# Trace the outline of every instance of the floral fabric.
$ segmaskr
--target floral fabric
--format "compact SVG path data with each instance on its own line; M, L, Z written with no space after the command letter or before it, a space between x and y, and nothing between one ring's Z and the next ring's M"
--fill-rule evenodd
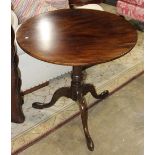
M144 0L121 0L128 3L137 5L141 7L144 7Z
M128 0L124 0L122 1L118 0L117 3L117 13L123 15L123 16L127 16L132 18L136 20L142 21L143 23L144 19L144 8L140 6L132 4L125 2L123 1L130 1ZM133 1L135 0L131 0Z

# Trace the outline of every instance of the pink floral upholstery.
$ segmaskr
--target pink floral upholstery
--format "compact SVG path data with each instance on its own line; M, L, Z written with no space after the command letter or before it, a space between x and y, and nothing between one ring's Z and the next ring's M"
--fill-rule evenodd
M37 15L44 12L51 11L58 9L69 8L69 5L68 0L11 0L12 6L13 6L13 10L16 14L19 20L19 23L21 23L28 19L29 18L35 15Z
M141 7L144 7L144 0L123 0L121 1L126 2L130 4L137 5Z
M121 15L130 17L136 20L142 21L143 23L144 19L144 0L118 0L117 3L117 13Z

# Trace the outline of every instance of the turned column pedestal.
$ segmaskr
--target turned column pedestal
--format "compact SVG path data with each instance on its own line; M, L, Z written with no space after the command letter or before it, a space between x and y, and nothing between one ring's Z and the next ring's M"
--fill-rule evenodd
M80 109L82 122L87 144L89 150L94 151L94 144L91 137L89 133L87 121L88 117L87 105L84 97L89 91L91 95L97 99L103 99L107 96L109 92L107 90L102 93L98 95L93 85L91 84L84 83L83 78L83 68L86 68L86 66L94 65L107 62L118 58L124 55L130 51L135 45L137 40L137 33L133 26L122 18L118 16L104 11L100 11L87 9L62 9L54 11L45 13L28 19L25 23L21 25L17 32L17 41L20 47L28 54L38 59L49 63L68 66L73 66L71 77L72 81L70 87L63 87L59 89L54 93L52 98L50 102L45 104L37 102L33 103L33 107L39 109L48 108L55 104L58 99L63 96L69 98L78 103Z
M57 90L54 94L50 102L45 104L37 102L33 103L33 105L32 106L37 109L49 108L50 106L54 105L59 98L63 96L69 98L70 98L74 101L76 101L79 106L81 114L81 116L84 132L86 139L87 145L89 150L93 151L94 149L94 144L90 136L88 129L88 123L87 125L88 116L86 100L85 101L84 95L86 95L89 91L92 95L92 96L96 98L97 99L103 99L108 96L109 93L108 90L107 90L103 92L99 95L97 94L95 89L93 85L89 84L84 84L83 81L83 75L82 70L83 72L82 66L74 66L72 71L71 78L72 79L71 83L71 87L63 87Z

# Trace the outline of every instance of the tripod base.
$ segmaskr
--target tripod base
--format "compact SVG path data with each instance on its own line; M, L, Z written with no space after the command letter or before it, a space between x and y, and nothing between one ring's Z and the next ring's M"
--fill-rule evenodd
M95 87L91 84L83 84L83 76L82 72L83 70L81 66L74 66L73 69L71 79L72 77L71 86L72 87L63 87L59 89L54 93L52 98L50 102L45 104L37 102L33 103L33 105L32 106L37 109L49 108L50 107L56 103L56 102L59 98L64 96L65 97L70 98L78 103L80 110L83 127L86 140L87 144L89 150L92 151L94 150L94 144L90 136L88 128L88 123L87 125L88 120L88 116L87 105L84 97L89 91L93 97L97 99L103 99L109 95L109 91L107 90L98 95L96 92Z

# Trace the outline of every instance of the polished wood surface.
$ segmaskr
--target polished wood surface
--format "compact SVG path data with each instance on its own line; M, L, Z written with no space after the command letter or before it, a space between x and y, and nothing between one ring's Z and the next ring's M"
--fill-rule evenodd
M133 48L136 43L137 39L137 35L136 31L131 24L124 19L116 15L107 12L101 11L78 9L77 10L71 9L67 9L65 10L59 10L46 13L31 18L21 25L17 32L17 40L21 48L30 55L36 58L46 62L64 65L69 65L74 66L96 64L109 61L117 58L129 52Z
M81 115L81 118L84 132L88 149L91 151L95 150L94 149L94 144L89 132L88 127L88 116L87 105L86 101L84 97L87 93L91 93L92 96L97 99L101 99L100 100L105 98L109 95L109 91L107 90L103 91L101 94L97 94L95 88L92 84L84 84L83 81L83 70L82 66L74 66L72 72L71 79L71 87L63 87L56 90L50 102L48 103L44 103L34 102L32 106L37 109L49 108L50 107L54 105L58 99L64 96L65 97L69 98L78 103Z
M92 139L89 133L87 121L88 117L87 106L84 96L90 91L91 95L97 99L103 99L109 95L109 91L107 90L103 91L101 94L97 95L95 88L92 84L84 84L83 79L83 69L87 66L92 64L96 64L109 61L117 58L124 55L132 49L136 43L137 39L137 34L135 29L123 18L113 14L102 11L89 10L81 9L73 10L75 9L67 9L65 10L59 10L42 14L38 16L32 18L28 20L18 29L17 34L17 40L21 48L30 55L36 58L46 62L64 65L69 65L73 66L71 78L71 87L66 87L60 88L54 93L52 98L49 103L41 103L37 102L33 103L33 107L38 109L47 108L55 104L58 99L63 96L70 98L78 103L80 109L83 128L88 148L90 151L94 151L94 144Z

